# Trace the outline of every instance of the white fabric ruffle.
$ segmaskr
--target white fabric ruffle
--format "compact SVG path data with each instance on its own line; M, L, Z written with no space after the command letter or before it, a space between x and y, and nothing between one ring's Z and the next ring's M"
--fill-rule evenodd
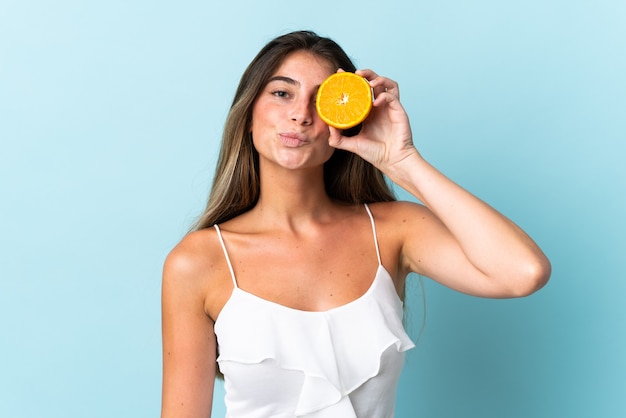
M227 397L248 396L244 393L238 393L238 379L246 379L246 375L227 375L228 363L236 363L242 366L265 363L274 366L278 370L300 371L304 377L295 409L295 416L315 415L326 409L333 410L333 416L356 416L350 403L349 394L379 374L382 354L396 356L403 362L405 351L415 346L402 326L402 303L397 294L391 278L383 266L379 266L373 283L363 296L345 305L322 312L312 312L293 309L260 298L236 287L220 314L215 326L219 349L218 362L225 373L226 385L231 392ZM380 382L381 385L390 384L395 385L398 376L394 376L394 382Z

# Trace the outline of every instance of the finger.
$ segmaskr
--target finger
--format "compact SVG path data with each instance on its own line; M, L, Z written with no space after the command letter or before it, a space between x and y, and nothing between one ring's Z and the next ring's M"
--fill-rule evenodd
M388 93L395 96L399 99L399 87L397 82L386 77L380 76L370 81L370 85L374 90L374 92L379 94L384 93Z
M357 151L358 141L351 137L343 136L341 130L330 127L330 135L328 141L330 146L334 148L343 150L348 151L354 153Z
M343 137L340 130L330 126L329 127L330 134L328 140L329 145L335 148L341 148L341 145L343 141Z
M376 96L372 104L376 108L380 107L385 104L389 105L393 108L395 108L395 105L400 103L399 98L394 94L388 91L386 91Z
M357 70L356 69L355 74L359 75L366 79L370 84L372 80L374 80L379 76L373 71L368 69L364 69L362 70ZM377 91L372 88L373 95L376 96L381 91Z
M369 81L373 80L378 77L378 74L373 71L369 69L364 69L360 70L356 70L355 73L365 78Z
M375 97L383 93L388 92L395 96L399 99L399 90L398 83L393 80L383 76L379 76L378 74L373 71L368 69L358 70L355 72L367 79L369 83L372 88Z

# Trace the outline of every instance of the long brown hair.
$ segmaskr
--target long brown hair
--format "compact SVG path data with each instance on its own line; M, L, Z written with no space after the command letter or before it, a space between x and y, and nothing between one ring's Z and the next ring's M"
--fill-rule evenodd
M213 183L206 209L192 229L198 230L229 220L251 209L258 201L260 190L258 155L252 143L249 132L254 101L286 57L295 51L304 50L325 59L336 69L354 72L356 68L351 60L338 44L329 38L321 37L310 31L297 31L277 37L264 46L244 72L237 89L225 124L219 158L217 164ZM325 164L324 173L326 191L331 198L350 203L367 203L396 200L381 171L355 154L341 150L335 150L332 156Z

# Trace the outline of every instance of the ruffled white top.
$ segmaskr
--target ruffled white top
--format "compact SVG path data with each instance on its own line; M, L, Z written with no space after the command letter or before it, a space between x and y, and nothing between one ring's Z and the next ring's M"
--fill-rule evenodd
M376 418L393 417L397 384L404 361L404 351L415 347L402 326L403 309L391 277L381 262L373 216L366 204L366 209L371 220L378 259L378 268L370 288L359 298L344 305L325 311L304 311L291 308L263 299L239 288L219 227L215 225L231 274L234 285L232 294L220 313L214 327L218 345L218 363L225 381L227 417L307 417L311 418L340 417Z

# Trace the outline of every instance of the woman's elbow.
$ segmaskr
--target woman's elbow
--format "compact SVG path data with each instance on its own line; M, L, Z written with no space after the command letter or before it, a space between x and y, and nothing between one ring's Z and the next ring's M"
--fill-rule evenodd
M551 275L551 263L544 255L531 262L526 263L520 270L520 274L514 281L511 291L510 297L523 297L531 295L545 286Z

